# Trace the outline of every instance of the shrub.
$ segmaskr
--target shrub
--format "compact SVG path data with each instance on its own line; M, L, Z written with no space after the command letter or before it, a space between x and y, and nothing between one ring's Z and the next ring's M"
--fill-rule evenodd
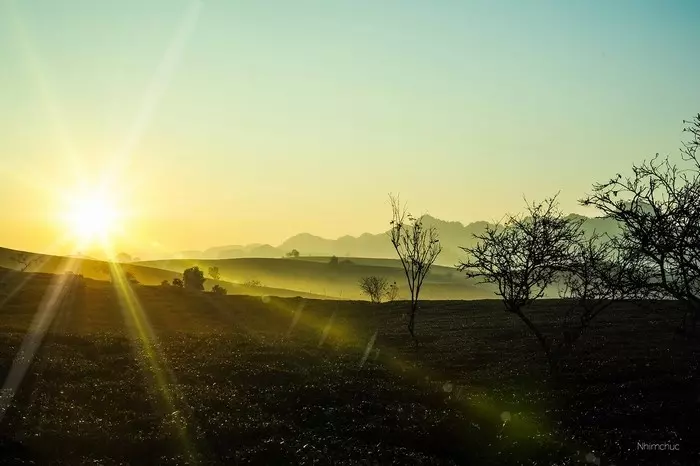
M380 303L382 299L386 294L389 288L387 280L383 277L371 276L360 278L359 285L363 293L369 296L372 303Z

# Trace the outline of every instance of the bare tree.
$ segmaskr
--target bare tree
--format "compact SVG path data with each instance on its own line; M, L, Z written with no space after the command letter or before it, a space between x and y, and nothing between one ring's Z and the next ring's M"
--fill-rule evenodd
M389 285L386 291L385 295L387 302L391 302L395 301L398 295L398 291L399 289L397 284L395 281L390 285Z
M208 269L208 273L211 278L215 280L219 280L220 279L220 275L219 268L216 266L210 266Z
M503 223L488 226L483 234L474 235L477 241L476 246L460 248L467 253L467 259L458 264L458 268L471 278L481 278L482 282L495 284L498 288L497 295L501 297L506 311L520 318L537 339L546 356L552 372L556 372L556 362L551 342L525 312L526 308L545 295L546 291L555 283L570 264L571 255L582 236L581 222L567 219L558 207L556 196L541 203L527 203L528 216L507 216Z
M559 296L569 304L562 323L563 333L558 352L563 353L569 351L595 318L615 302L641 298L645 295L637 285L639 276L645 274L644 265L637 254L630 254L623 249L619 248L616 239L594 233L587 238L581 237L574 247L571 256L559 281L560 287Z
M424 280L430 268L442 250L437 230L433 227L425 227L422 222L422 217L416 218L406 211L406 207L401 205L399 198L389 195L392 211L391 229L388 234L401 262L410 292L410 314L407 326L410 334L415 340L415 322L421 288Z
M359 285L363 293L369 296L372 303L381 303L382 299L388 290L388 282L384 277L370 276L360 278Z
M683 332L687 331L688 318L692 318L692 326L695 330L700 310L700 162L697 151L700 146L700 113L691 121L685 121L685 130L691 138L683 143L680 162L673 164L669 158L655 157L632 167L632 175L627 177L618 174L607 182L594 184L592 193L580 201L582 205L593 206L620 223L623 232L616 238L619 247L629 255L638 254L646 272L637 276L637 285L645 290L650 297L675 299L685 304L685 312L679 328Z

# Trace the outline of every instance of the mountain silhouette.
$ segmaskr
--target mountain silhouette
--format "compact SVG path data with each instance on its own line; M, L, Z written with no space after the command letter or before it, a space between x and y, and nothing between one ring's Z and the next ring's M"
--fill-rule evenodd
M308 233L300 233L289 238L277 246L266 244L233 245L213 247L203 251L183 251L173 256L173 258L189 259L222 259L251 257L270 258L279 258L295 248L303 256L323 256L385 258L395 258L396 254L387 235L388 231L376 234L364 233L356 237L347 235L332 240ZM452 266L465 256L460 247L473 246L476 240L473 235L483 233L487 226L494 224L486 221L477 221L465 225L458 221L445 221L429 215L423 215L424 226L435 227L438 231L443 250L436 263L441 265ZM599 233L613 235L620 230L615 220L603 217L587 217L576 214L571 214L567 217L573 220L582 220L584 231L590 235L594 230Z

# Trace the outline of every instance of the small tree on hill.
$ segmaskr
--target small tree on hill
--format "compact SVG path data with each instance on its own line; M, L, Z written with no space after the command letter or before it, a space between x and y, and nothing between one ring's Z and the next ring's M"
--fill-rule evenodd
M407 327L411 336L415 339L415 322L421 288L424 280L430 268L442 250L439 240L437 230L433 227L424 226L421 218L416 218L406 211L405 206L401 206L398 197L389 196L392 209L391 229L388 233L392 244L398 255L402 265L410 292L410 315Z
M220 279L220 275L219 268L216 266L210 266L208 270L208 273L211 278L215 280L219 280Z
M250 287L261 287L262 285L261 281L256 279L252 279L245 281L243 284L243 286Z
M163 280L160 284L161 286L166 287L170 286L170 284L168 280Z
M199 267L195 266L185 270L183 273L183 279L184 287L190 289L202 291L204 290L204 284L205 280L203 271L199 269Z
M329 261L329 265L332 266L336 266L339 264L339 260L337 256L333 255L330 259Z
M388 282L384 277L371 276L360 278L359 285L363 293L369 296L372 303L380 303L387 292L388 286Z
M184 288L184 283L182 279L178 278L173 278L172 282L172 286L180 288Z
M227 293L227 289L218 285L219 284L215 284L212 288L211 291L212 293L220 295L226 295Z
M293 249L293 250L287 253L286 256L292 258L298 258L300 255L299 251L295 249Z
M395 301L398 295L398 291L399 289L397 284L395 280L391 285L389 285L385 293L386 300L387 302L391 302Z

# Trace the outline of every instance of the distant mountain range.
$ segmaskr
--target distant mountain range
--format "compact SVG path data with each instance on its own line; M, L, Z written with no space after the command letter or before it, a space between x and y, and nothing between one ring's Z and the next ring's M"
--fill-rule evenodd
M182 251L169 258L190 259L222 259L251 257L268 258L281 257L295 249L303 256L323 256L385 258L395 258L395 253L386 232L377 234L365 233L357 237L347 235L334 240L320 237L307 233L301 233L291 237L276 247L268 244L231 245L214 247L203 251ZM473 235L482 233L490 223L485 221L474 222L465 225L460 222L449 222L427 215L422 218L425 226L433 226L438 230L443 250L436 263L443 265L454 266L464 255L460 247L473 245L475 241ZM595 231L602 233L615 234L619 229L614 220L602 217L593 218L572 214L568 218L583 220L584 229L589 233Z

